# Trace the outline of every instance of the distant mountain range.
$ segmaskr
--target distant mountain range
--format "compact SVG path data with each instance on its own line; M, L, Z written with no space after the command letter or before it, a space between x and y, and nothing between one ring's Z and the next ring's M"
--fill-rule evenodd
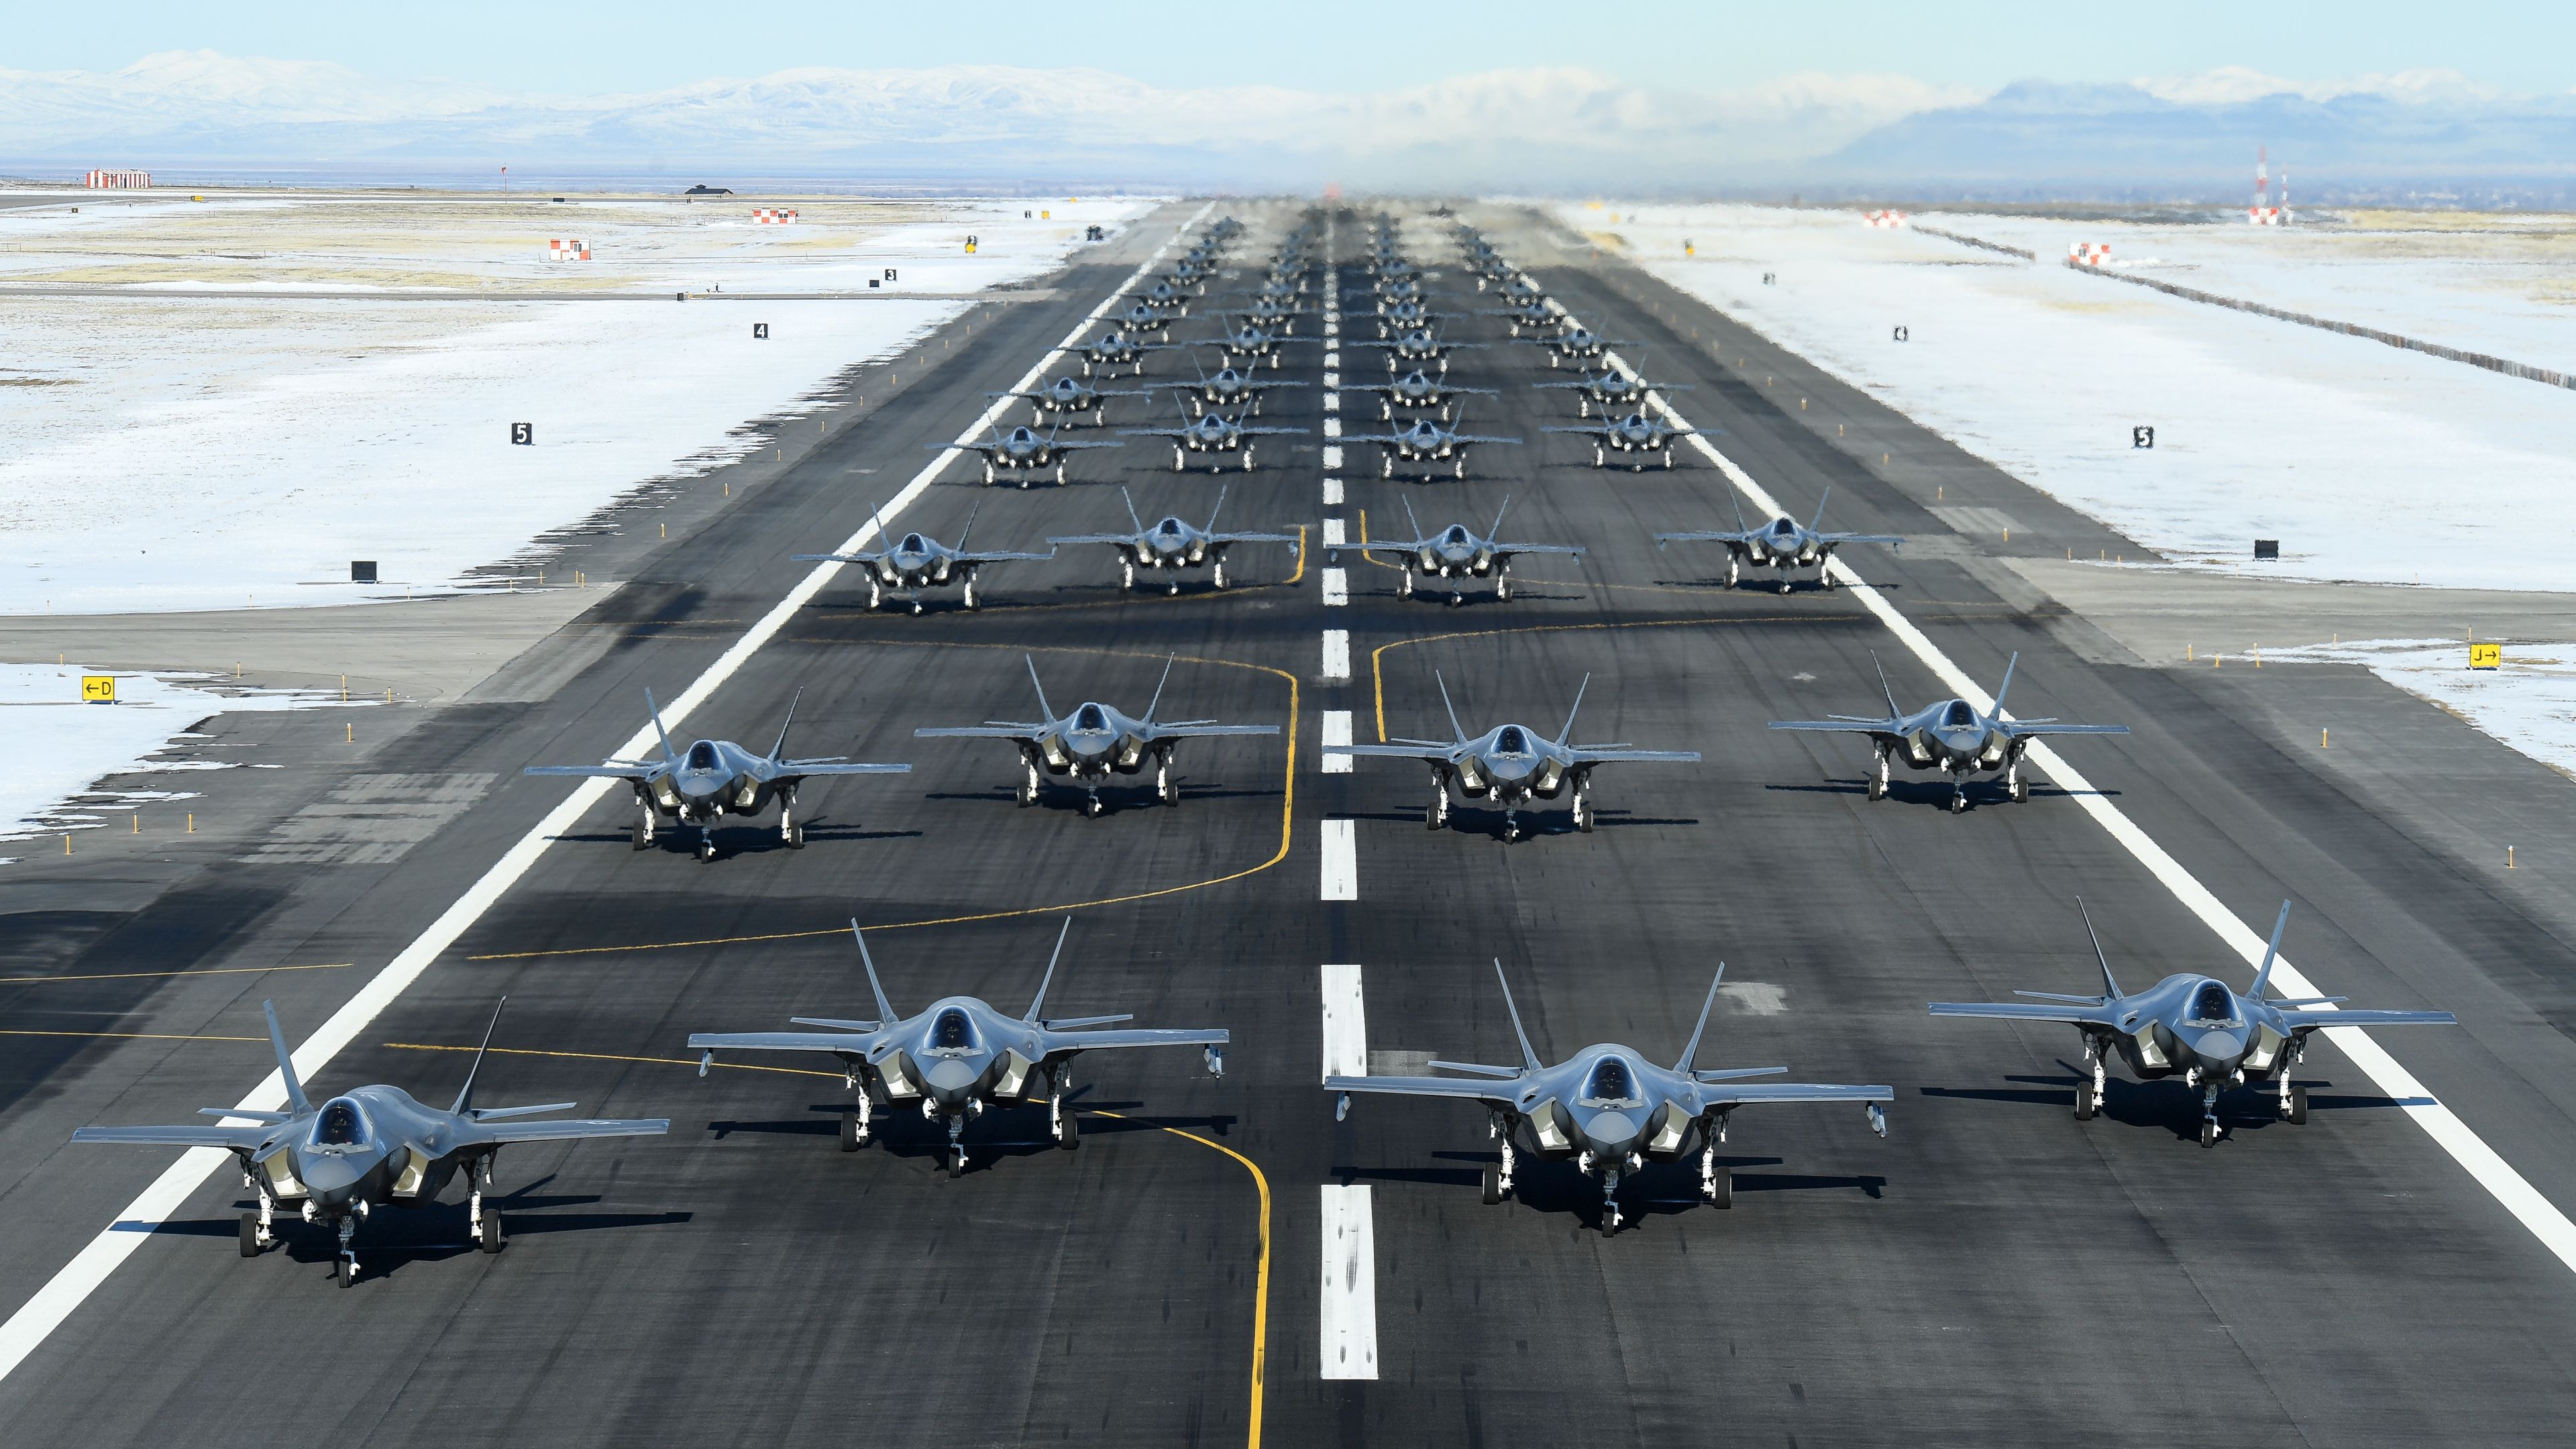
M338 65L166 51L114 73L0 71L0 172L61 177L92 166L143 166L170 173L417 179L495 175L718 179L754 177L1014 185L1310 189L1323 184L1461 193L1906 195L2234 200L2260 143L2300 176L2303 198L2454 192L2546 193L2576 186L2576 99L2504 96L2447 73L2296 83L2236 69L2115 85L2018 84L1991 95L1888 76L1797 75L1726 93L1642 90L1575 67L1496 71L1378 95L1342 95L1260 86L1174 90L1098 70L963 66L910 70L799 69L627 95L552 97L369 76Z

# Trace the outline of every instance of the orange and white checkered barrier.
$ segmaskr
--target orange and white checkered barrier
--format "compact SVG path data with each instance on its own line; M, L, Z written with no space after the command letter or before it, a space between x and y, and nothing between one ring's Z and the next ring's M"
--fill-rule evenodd
M1865 214L1865 224L1875 228L1901 228L1907 223L1908 214L1900 211L1892 210L1879 210Z
M2111 245L2106 243L2072 243L2069 249L2069 261L2071 265L2094 267L2100 267L2107 264L2111 253Z
M593 258L586 242L578 239L569 240L553 239L549 241L549 261L587 261Z
M755 208L752 214L752 218L755 224L795 224L798 220L798 212L793 209Z
M152 185L151 173L144 170L102 170L89 170L85 175L84 184L87 189L149 189Z

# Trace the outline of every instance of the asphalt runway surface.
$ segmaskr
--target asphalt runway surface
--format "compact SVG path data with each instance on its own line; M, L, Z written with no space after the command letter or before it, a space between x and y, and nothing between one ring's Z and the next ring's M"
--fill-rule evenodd
M622 794L599 805L319 1077L451 1093L496 996L511 997L479 1101L579 1101L583 1115L671 1117L669 1139L513 1147L498 1165L508 1251L469 1252L462 1205L377 1216L358 1237L363 1277L335 1292L318 1229L253 1262L235 1255L238 1178L221 1171L0 1384L11 1445L339 1442L1167 1444L2566 1443L2576 1403L2576 1278L2322 1037L2300 1073L2315 1110L2303 1128L2232 1092L2219 1147L2198 1147L2193 1093L2114 1077L2104 1118L2072 1121L2073 1034L1925 1016L1925 1001L2090 988L2081 895L2126 986L2183 970L2245 975L2206 928L2046 779L2018 806L1987 786L1961 816L1929 779L1865 800L1862 747L1764 724L1878 707L1874 654L1909 708L1944 691L1847 593L1722 588L1722 551L1651 545L1654 530L1727 526L1727 482L1692 454L1671 471L1602 471L1539 424L1573 419L1537 354L1475 317L1453 375L1507 391L1469 420L1530 442L1474 451L1467 482L1385 483L1352 444L1344 507L1322 505L1322 437L1271 440L1255 473L1175 473L1155 440L1077 457L1068 486L982 489L963 459L896 523L1012 548L1123 524L1122 482L1148 521L1166 511L1307 532L1309 546L1238 549L1232 588L1119 594L1106 548L988 570L983 611L874 612L846 573L679 729L765 746L800 688L794 749L915 767L808 791L806 849L783 849L773 821L727 825L708 864L678 831L635 853ZM0 1304L25 1302L172 1159L168 1151L67 1145L80 1124L170 1122L238 1099L269 1067L257 1003L272 996L298 1040L423 930L565 795L521 766L598 759L708 665L891 489L1125 278L1183 206L983 323L895 406L825 433L670 545L548 649L573 661L545 694L425 710L361 748L317 716L230 716L219 728L288 770L208 775L206 812L233 832L190 847L83 838L78 856L11 867L0 1027L11 1034L0 1084L0 1206L15 1229ZM2454 1008L2464 1023L2378 1039L2551 1200L2576 1203L2567 944L2553 912L2287 743L2230 677L2085 662L2075 620L2015 607L1970 567L1996 550L1928 510L1964 497L2029 521L2017 547L2137 550L1612 259L1512 212L1472 210L1576 317L1635 344L1686 415L1789 508L1917 543L1847 556L1953 659L1990 682L2016 650L2015 712L2134 726L2131 737L2068 742L2066 757L2258 931L2295 898L2287 955L2357 1006ZM1850 1107L1753 1107L1733 1121L1734 1208L1695 1206L1688 1165L1633 1178L1630 1229L1604 1240L1589 1182L1526 1157L1515 1201L1478 1204L1486 1125L1470 1105L1366 1098L1340 1123L1320 1086L1319 968L1360 964L1373 1059L1513 1059L1494 957L1544 1058L1606 1040L1676 1056L1721 957L1730 982L1698 1060L1897 1089L1885 1142ZM929 1124L887 1113L882 1146L837 1152L843 1082L788 1058L698 1070L685 1036L870 1010L846 921L861 920L899 1010L954 992L1023 1005L1065 915L1074 923L1049 1007L1234 1033L1222 1081L1184 1050L1081 1060L1082 1147L1055 1151L1039 1111L989 1113L968 1130L973 1169L945 1180ZM1594 833L1547 809L1519 844L1473 805L1425 831L1426 773L1397 760L1320 772L1324 714L1347 709L1364 739L1439 733L1438 671L1471 732L1509 718L1554 734L1588 673L1577 737L1704 751L1703 764L1604 768ZM1088 819L1069 789L1017 809L1007 746L911 735L1032 709L1025 653L1059 711L1083 697L1139 709L1174 655L1165 714L1282 725L1285 736L1184 746L1182 803L1158 806L1141 779ZM1489 519L1508 494L1506 534L1590 551L1522 565L1511 601L1396 598L1394 574L1345 551L1349 604L1322 602L1322 519L1371 535ZM1378 1377L1322 1377L1321 1189L1371 1189ZM1406 233L1442 305L1476 304L1436 223L1411 211ZM1323 819L1355 820L1358 899L1319 901ZM1248 269L1296 213L1243 203ZM1281 390L1263 420L1321 429L1313 387ZM1317 677L1322 630L1352 631L1353 678ZM276 822L326 817L351 832L282 850ZM2355 674L2320 669L2266 687L2353 691ZM1300 343L1274 377L1316 382L1321 349ZM2564 788L2499 766L2479 789ZM1357 254L1362 216L1341 212L1335 254Z

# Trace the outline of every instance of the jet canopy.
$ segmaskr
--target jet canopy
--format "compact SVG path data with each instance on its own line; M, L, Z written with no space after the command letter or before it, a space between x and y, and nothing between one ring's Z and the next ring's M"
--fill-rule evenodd
M311 1139L314 1145L328 1147L356 1147L366 1145L370 1136L368 1123L357 1103L347 1098L336 1098L326 1103L318 1115Z
M1183 526L1176 516L1166 516L1157 524L1155 532L1166 537L1177 537L1181 535Z
M1106 732L1109 727L1104 711L1095 703L1084 703L1076 713L1075 729L1094 732Z
M1635 1096L1633 1075L1625 1061L1615 1056L1606 1056L1595 1065L1586 1083L1585 1100L1593 1102L1616 1103L1633 1100Z
M1443 541L1454 546L1462 546L1468 543L1468 535L1462 525L1452 524L1443 536Z
M713 741L699 740L693 744L686 758L687 768L698 771L711 770L718 767L717 753Z
M951 1007L941 1012L933 1023L930 1044L933 1050L949 1051L974 1049L978 1042L969 1015L960 1008Z
M2193 993L2191 1014L2194 1020L2206 1022L2226 1022L2234 1019L2235 1013L2233 994L2220 982L2209 980L2202 983Z
M1785 537L1793 535L1796 531L1796 526L1790 519L1782 518L1774 521L1769 530L1774 536Z
M1972 727L1975 723L1974 711L1964 700L1952 700L1943 714L1942 727L1953 729Z
M1520 726L1506 726L1498 734L1495 750L1500 754L1519 755L1531 753L1526 732Z
M899 545L899 552L918 553L926 552L926 545L922 536L917 533L909 533L904 536Z

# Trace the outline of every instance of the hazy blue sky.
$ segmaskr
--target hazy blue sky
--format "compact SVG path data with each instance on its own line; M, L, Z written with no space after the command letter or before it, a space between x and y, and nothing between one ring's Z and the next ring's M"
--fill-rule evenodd
M108 5L22 5L0 37L0 65L27 70L116 69L151 51L179 48L342 63L369 73L477 81L510 89L582 93L650 89L713 76L749 76L798 65L911 67L970 61L1090 65L1153 81L1264 82L1309 89L1362 90L1509 66L1582 65L1652 87L1722 88L1799 70L1896 72L1936 83L1991 86L2026 77L2103 81L2241 65L2296 79L2443 67L2513 91L2562 92L2576 84L2576 5L2347 0L2334 4L2180 3L1817 3L1596 5L1582 0L1500 0L1404 12L1374 0L1319 0L1283 5L1129 4L1103 0L760 4L465 0L435 5L236 5L123 0Z

